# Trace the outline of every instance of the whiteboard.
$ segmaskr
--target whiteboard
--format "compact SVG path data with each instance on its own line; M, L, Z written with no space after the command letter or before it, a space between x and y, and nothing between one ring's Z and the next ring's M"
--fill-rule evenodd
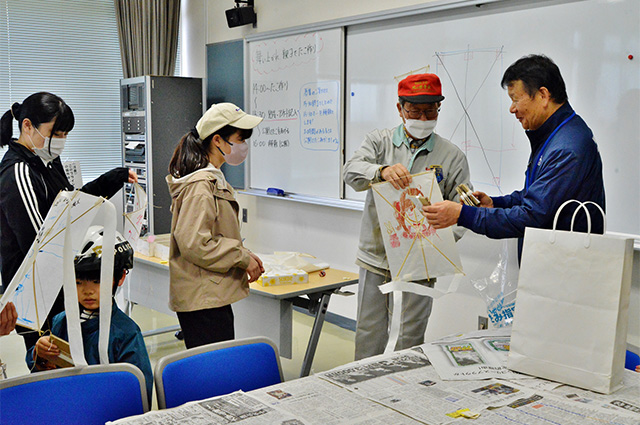
M341 175L342 149L341 136L343 47L343 33L341 28L249 42L248 81L250 113L264 118L252 137L249 170L249 188L263 190L273 187L281 189L290 194L335 198L341 198Z
M445 98L435 131L461 148L467 155L475 188L493 195L506 194L523 187L525 170L530 152L529 143L519 123L508 111L510 101L500 84L504 70L521 56L534 53L546 54L557 63L565 80L570 104L594 132L603 162L609 230L635 234L640 233L640 0L585 0L552 4L520 6L488 5L349 27L346 40L347 47L345 157L349 158L372 129L393 127L401 123L396 107L397 83L394 77L428 65L441 79ZM350 199L363 199L364 195L346 187L345 196Z

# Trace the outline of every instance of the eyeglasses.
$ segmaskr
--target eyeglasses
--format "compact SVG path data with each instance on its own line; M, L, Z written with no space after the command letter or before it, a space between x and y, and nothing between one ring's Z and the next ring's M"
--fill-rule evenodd
M407 113L409 119L420 119L424 115L427 120L432 120L438 117L441 107L436 108L432 108L423 110L406 110L403 105L402 109Z

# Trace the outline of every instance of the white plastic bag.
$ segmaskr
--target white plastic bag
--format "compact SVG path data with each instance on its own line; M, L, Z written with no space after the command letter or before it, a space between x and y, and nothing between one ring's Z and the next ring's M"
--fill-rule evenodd
M474 280L470 280L473 286L484 300L487 305L487 314L492 327L498 328L511 325L513 317L518 279L518 268L513 257L517 255L514 248L509 245L515 245L512 241L502 240L500 251L497 253L498 259L497 264L489 276L485 278Z

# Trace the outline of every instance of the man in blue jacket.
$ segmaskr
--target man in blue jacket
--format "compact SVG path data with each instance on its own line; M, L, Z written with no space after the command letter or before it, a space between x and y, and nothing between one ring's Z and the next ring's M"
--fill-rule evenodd
M581 117L577 115L568 102L565 85L557 65L548 57L541 55L531 55L520 58L505 71L501 84L507 90L512 102L509 110L520 122L531 144L531 153L526 171L525 188L505 196L491 197L482 192L473 192L481 203L479 208L446 201L424 208L428 222L438 229L456 224L492 238L519 238L519 257L521 253L525 227L551 228L558 207L567 200L592 201L605 209L605 197L601 158L591 131ZM564 208L559 218L557 228L568 231L571 227L573 208ZM592 232L602 233L604 225L600 213L591 205ZM576 216L574 230L587 231L587 215L581 210Z

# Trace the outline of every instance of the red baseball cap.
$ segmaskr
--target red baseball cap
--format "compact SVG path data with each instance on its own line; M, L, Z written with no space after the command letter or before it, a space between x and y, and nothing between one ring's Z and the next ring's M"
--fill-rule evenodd
M442 101L445 98L442 96L441 83L439 78L436 74L426 73L424 74L417 74L411 75L405 78L398 83L398 95L400 99L412 103L434 103Z

